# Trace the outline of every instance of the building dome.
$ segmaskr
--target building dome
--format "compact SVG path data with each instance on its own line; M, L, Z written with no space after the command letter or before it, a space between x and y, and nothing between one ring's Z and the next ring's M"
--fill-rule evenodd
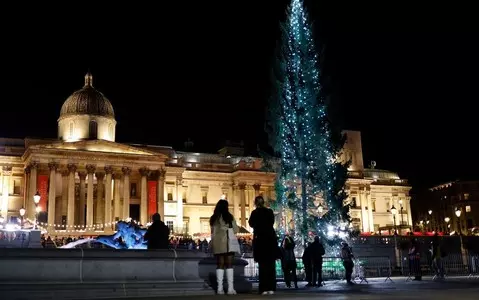
M102 140L115 141L116 122L112 105L108 99L100 92L93 87L92 82L92 75L88 72L85 76L85 84L83 88L73 93L64 103L61 109L60 116L58 120L58 135L59 139L68 142L72 142L82 140Z
M83 88L73 93L64 103L61 109L60 115L60 119L66 116L77 115L89 115L100 116L108 118L114 118L114 112L113 107L109 100L100 92L93 87L92 82L92 75L88 72L85 76L85 84Z

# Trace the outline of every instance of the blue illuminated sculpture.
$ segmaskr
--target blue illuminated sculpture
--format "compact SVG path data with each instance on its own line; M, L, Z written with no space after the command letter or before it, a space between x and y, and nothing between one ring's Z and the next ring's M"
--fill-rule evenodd
M146 229L142 229L133 222L128 223L124 221L120 221L116 224L117 228L117 232L115 234L108 236L99 236L96 240L100 243L116 249L147 249L146 241L144 241L143 237L146 232Z

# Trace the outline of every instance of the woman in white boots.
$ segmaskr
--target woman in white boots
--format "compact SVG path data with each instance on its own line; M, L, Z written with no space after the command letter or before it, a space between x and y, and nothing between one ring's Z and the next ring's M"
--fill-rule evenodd
M227 294L232 295L236 294L234 287L234 275L233 264L234 254L237 250L237 245L231 245L231 240L237 239L235 235L238 231L238 227L232 214L228 210L228 202L222 199L218 201L213 214L210 219L211 233L212 238L211 243L212 252L217 260L217 266L216 273L218 289L217 287L217 294L221 295L225 293L223 286L223 280L226 272L226 278L228 287L227 290ZM231 236L233 233L234 237Z

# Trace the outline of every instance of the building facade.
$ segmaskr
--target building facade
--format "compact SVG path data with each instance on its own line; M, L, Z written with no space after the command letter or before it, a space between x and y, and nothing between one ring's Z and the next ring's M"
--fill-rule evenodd
M0 214L6 222L16 222L20 216L20 209L25 207L27 219L32 220L36 217L33 196L38 192L41 196L39 205L41 212L38 216L40 225L51 234L72 233L86 234L96 232L112 232L116 221L131 218L145 225L153 213L159 212L167 225L177 232L185 232L190 234L210 233L208 221L218 200L223 197L229 201L232 212L244 228L248 229L247 220L253 206L254 196L261 195L273 202L275 198L274 187L275 174L262 171L261 158L244 156L242 147L225 147L215 154L176 151L170 147L135 144L123 144L115 142L116 124L113 106L105 96L94 88L92 74L86 74L84 88L73 93L63 104L58 121L58 139L0 139L1 195ZM347 131L348 138L343 155L343 160L351 160L347 188L353 207L351 214L354 226L364 232L376 232L411 224L409 186L393 172L371 168L364 168L360 132ZM398 216L394 219L390 211L392 206L403 208Z

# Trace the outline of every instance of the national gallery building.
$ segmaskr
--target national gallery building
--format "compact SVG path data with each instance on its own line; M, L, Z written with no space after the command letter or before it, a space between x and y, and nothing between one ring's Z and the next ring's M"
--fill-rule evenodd
M167 225L176 233L202 234L210 232L209 219L218 200L223 197L229 201L232 212L242 226L249 231L247 220L253 208L254 197L261 194L270 200L275 199L274 190L275 174L263 172L261 159L256 157L246 157L240 147L225 147L215 154L177 151L171 147L115 143L116 127L115 114L111 103L103 94L93 87L92 76L88 73L83 87L68 97L61 108L58 123L58 139L20 139L0 138L0 213L4 223L19 223L21 208L25 209L25 220L35 220L37 205L40 212L38 216L40 226L51 234L59 235L64 234L94 235L98 232L112 232L116 221L131 218L143 224L148 223L152 214L158 211ZM390 231L394 228L407 230L412 225L409 194L410 186L394 172L371 168L364 168L360 132L347 131L348 139L343 152L344 159L352 159L347 188L353 208L351 214L354 226L364 232ZM35 204L33 198L37 192L40 196L39 204Z

